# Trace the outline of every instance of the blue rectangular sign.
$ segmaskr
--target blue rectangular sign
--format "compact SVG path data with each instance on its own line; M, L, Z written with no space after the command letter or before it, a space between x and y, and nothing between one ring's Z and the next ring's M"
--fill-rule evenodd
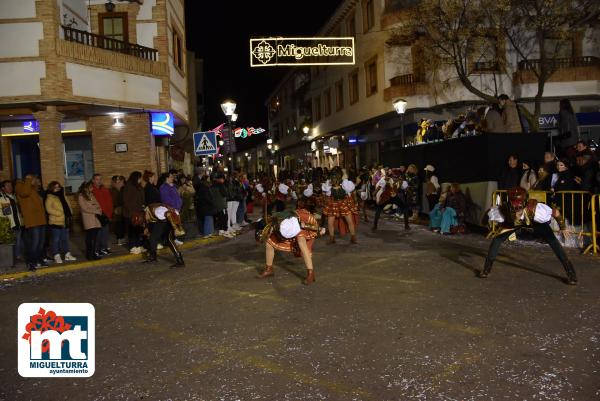
M158 113L151 113L152 131L152 135L157 136L172 136L174 133L174 117L172 113L166 112L162 112Z
M217 144L216 133L213 131L206 132L197 132L193 134L194 146L194 152L196 156L202 156L213 155L217 154Z

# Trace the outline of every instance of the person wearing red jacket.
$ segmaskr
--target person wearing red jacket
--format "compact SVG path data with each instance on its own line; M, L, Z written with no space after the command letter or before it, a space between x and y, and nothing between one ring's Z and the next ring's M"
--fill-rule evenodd
M107 218L100 218L102 226L98 233L98 237L96 243L96 253L98 256L102 256L110 254L109 242L110 230L110 222L113 216L113 203L111 194L109 189L103 185L102 175L95 173L92 179L93 185L93 193L100 206L102 213Z

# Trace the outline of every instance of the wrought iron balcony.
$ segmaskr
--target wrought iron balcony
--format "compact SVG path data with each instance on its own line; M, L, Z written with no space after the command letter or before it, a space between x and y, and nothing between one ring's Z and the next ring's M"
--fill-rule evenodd
M548 64L549 68L558 70L561 69L577 67L600 66L600 58L592 56L585 56L583 57L562 58L554 59L550 59L546 61ZM521 71L530 71L539 70L541 61L542 60L536 59L530 60L521 60L518 64L518 69Z
M139 45L130 43L84 31L62 25L65 40L107 50L118 52L147 60L156 61L158 52L157 50Z

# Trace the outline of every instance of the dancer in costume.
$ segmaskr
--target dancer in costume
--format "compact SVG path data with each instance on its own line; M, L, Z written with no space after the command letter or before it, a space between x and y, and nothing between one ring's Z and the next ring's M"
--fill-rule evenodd
M572 264L550 226L550 221L554 217L559 224L562 231L566 234L564 224L560 218L560 211L533 199L527 199L527 191L519 186L508 190L508 203L503 205L501 210L493 209L490 213L490 220L499 222L501 226L499 233L494 236L487 255L483 269L478 276L485 279L490 273L492 265L498 254L501 244L508 239L515 240L517 235L524 231L528 231L546 240L563 266L567 275L566 283L570 285L577 285L576 273Z
M313 193L313 184L309 184L302 192L302 196L298 199L297 206L298 209L304 209L308 210L311 214L315 214L317 206L317 200Z
M348 230L351 235L351 244L357 244L355 228L358 223L358 207L352 196L355 186L350 180L342 180L340 174L334 173L331 177L331 183L330 187L326 182L323 186L323 191L327 196L323 210L323 214L327 216L329 235L328 244L335 244L335 226L337 225L342 237Z
M168 246L175 257L176 263L170 267L184 267L185 265L182 254L175 243L175 237L185 235L179 214L176 210L161 203L152 203L144 209L144 220L138 223L144 227L144 235L149 236L149 246L148 259L143 263L152 263L157 261L157 244L166 236L168 242ZM148 225L152 223L152 229L150 233Z
M315 281L315 277L312 260L312 248L314 243L314 239L319 235L324 234L325 230L319 227L318 223L314 216L308 211L304 209L297 209L296 211L277 213L270 217L268 224L264 227L260 233L260 239L266 243L265 247L266 251L266 266L258 278L266 278L274 275L273 264L275 250L287 252L291 252L297 257L302 256L307 270L307 276L303 283L309 285Z

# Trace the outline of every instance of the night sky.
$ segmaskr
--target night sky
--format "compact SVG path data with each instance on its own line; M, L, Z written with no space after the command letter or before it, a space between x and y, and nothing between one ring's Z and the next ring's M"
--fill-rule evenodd
M219 106L223 100L230 98L237 102L238 126L250 126L267 128L267 110L264 105L266 98L288 69L281 67L259 68L249 68L249 38L257 36L316 36L319 30L339 5L342 0L313 0L291 1L271 0L249 1L221 1L187 0L186 5L186 17L187 47L196 53L197 57L204 59L205 101L206 114L203 129L212 129L226 120ZM238 141L238 145L250 145L254 141L244 140L243 144Z

